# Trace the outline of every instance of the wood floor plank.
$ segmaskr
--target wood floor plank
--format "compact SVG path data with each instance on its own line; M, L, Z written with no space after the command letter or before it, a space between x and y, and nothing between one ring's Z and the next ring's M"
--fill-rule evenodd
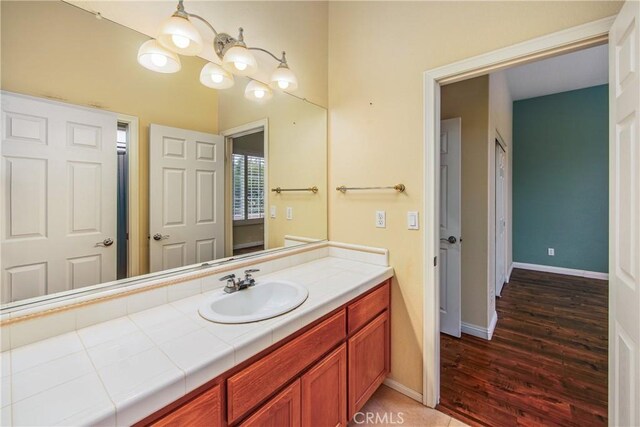
M515 269L497 302L498 322L491 342L464 334L460 339L441 334L441 393L439 409L453 416L471 420L479 425L496 426L607 426L608 290L607 281Z

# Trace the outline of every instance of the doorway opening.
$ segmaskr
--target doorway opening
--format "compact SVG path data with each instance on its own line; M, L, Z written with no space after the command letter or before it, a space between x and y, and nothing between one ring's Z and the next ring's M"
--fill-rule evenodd
M116 233L117 251L116 259L117 267L117 280L128 277L128 256L129 240L128 236L129 232L128 216L129 164L129 124L125 122L118 122L117 129L117 143L116 147L117 153L117 229Z
M441 311L441 371L441 408L451 414L480 424L516 424L531 418L542 424L554 422L567 425L581 418L595 424L607 422L607 281L601 280L584 281L584 276L606 276L608 260L608 45L601 45L442 86L441 97L440 184L441 300L448 304ZM461 173L453 177L450 120L461 122ZM442 234L444 224L450 230L457 217L449 213L455 203L456 183L461 181L460 234ZM528 384L527 392L540 397L544 401L535 403L513 392L522 383ZM583 374L585 359L591 362L591 376L580 383L570 380ZM533 359L546 368L541 373L519 367ZM565 401L573 410L553 412L552 401ZM516 266L513 283L502 289L508 275L506 266ZM450 272L460 268L461 282ZM457 250L461 255L459 259L449 256ZM457 301L450 297L459 292L462 297ZM497 303L496 297L502 293L505 297ZM581 386L590 390L581 396ZM548 386L556 378L561 384ZM463 396L457 390L469 388ZM460 310L453 307L459 300Z
M636 315L639 309L640 282L637 275L629 275L627 271L637 271L637 250L640 246L637 233L632 232L640 219L637 209L631 205L640 199L637 186L631 184L637 182L638 157L629 155L637 148L640 93L637 89L640 76L632 71L640 67L640 36L637 27L640 17L640 7L637 2L625 2L618 15L568 29L424 72L425 128L425 228L434 232L425 239L424 288L424 300L423 403L434 408L440 399L440 309L439 264L437 260L439 249L439 178L440 98L442 85L473 78L514 66L604 44L609 41L616 55L609 54L610 85L616 89L610 91L609 138L609 175L610 200L608 205L610 238L609 255L609 343L617 343L609 345L608 374L608 400L616 405L609 405L609 423L616 425L633 424L632 419L637 419L637 385L639 380L629 354L636 354L640 337L638 333ZM532 368L534 363L530 359L525 367Z
M226 173L227 179L226 196L230 210L226 216L226 246L225 251L227 256L241 255L268 249L268 225L266 221L266 207L268 203L267 183L268 179L268 140L267 121L263 120L240 126L223 132L225 139L225 146L227 162Z

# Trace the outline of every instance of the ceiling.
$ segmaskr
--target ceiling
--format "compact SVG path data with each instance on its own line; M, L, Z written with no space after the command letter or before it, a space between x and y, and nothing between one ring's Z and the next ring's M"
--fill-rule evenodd
M511 68L505 71L511 96L514 101L589 87L608 83L608 45L603 45Z

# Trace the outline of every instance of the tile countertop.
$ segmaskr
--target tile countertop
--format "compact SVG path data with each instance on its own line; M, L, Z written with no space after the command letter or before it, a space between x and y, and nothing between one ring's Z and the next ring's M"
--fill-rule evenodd
M329 256L259 277L257 282L266 279L285 279L297 282L309 289L308 299L298 308L284 315L263 321L245 324L216 324L201 318L197 310L206 299L222 292L222 283L220 288L72 332L0 353L2 376L0 425L89 425L118 426L131 425L158 410L308 324L393 276L393 268Z

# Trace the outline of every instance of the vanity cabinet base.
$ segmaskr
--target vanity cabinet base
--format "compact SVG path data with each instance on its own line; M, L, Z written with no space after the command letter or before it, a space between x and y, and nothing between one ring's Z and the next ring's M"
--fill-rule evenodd
M344 426L367 401L383 381L390 369L390 279L365 294L357 298L215 379L176 402L141 421L135 426L182 426L186 425L214 427L257 426L290 427Z

